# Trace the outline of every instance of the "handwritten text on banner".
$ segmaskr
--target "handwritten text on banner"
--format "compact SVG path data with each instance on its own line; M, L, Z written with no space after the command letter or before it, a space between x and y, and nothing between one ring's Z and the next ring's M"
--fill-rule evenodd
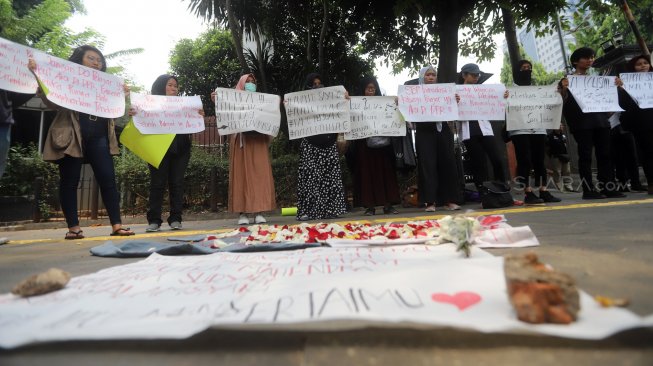
M458 106L459 120L505 120L505 100L504 98L505 86L501 84L493 84L483 85L470 84L466 85L456 85L456 91L460 98Z
M281 117L280 106L280 97L272 94L257 93L225 88L216 88L216 121L219 127L227 126L219 131L221 135L226 135L248 131L256 131L267 135L276 136L279 130Z
M560 95L556 90L554 86L517 86L508 88L509 92L506 109L507 121L507 130L532 129L558 129L560 126L562 110L562 99Z
M569 82L568 87L583 113L600 112L610 112L623 111L619 105L618 100L618 91L615 82L616 77L612 76L576 76L572 75L567 77Z
M345 89L341 86L335 86L285 94L284 97L284 103L286 103L286 110L290 140L321 134L348 132L350 129L350 105L349 100L345 99Z
M0 38L0 89L8 90L13 92L30 94L36 92L38 86L34 76L27 67L29 57L36 53L41 52L25 46Z
M133 116L133 121L136 128L143 134L189 134L203 131L205 128L203 117L199 114L199 110L202 109L202 103L199 96L171 96L149 95L136 93L132 93L131 96L132 107L136 108L137 114Z
M637 102L639 107L643 109L649 108L653 108L653 72L638 72L636 73L624 73L620 74L620 77L623 82L623 87L633 99Z
M397 108L394 97L374 96L360 96L358 97L351 97L350 102L351 130L344 135L346 140L351 140L360 139L373 136L405 136L406 132L405 124Z
M398 94L399 109L406 120L412 122L447 121L458 120L458 105L455 97L456 89L455 84L426 84L422 85L399 85Z

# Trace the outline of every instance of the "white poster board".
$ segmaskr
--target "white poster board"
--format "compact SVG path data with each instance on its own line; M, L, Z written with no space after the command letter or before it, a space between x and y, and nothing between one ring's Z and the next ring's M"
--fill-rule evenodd
M508 300L503 270L503 260L473 246L470 258L464 258L451 244L437 246L411 245L395 247L351 248L321 248L291 251L248 253L218 253L209 255L168 257L154 254L142 261L107 269L88 275L73 278L65 288L56 292L26 299L7 294L0 296L0 346L9 348L40 341L71 340L184 338L210 327L272 327L276 330L291 329L319 330L336 321L354 322L357 327L380 325L455 327L486 332L530 332L582 339L601 339L621 330L646 325L642 318L625 309L602 308L587 294L581 293L581 311L577 322L567 325L532 325L518 321Z
M635 73L623 73L619 75L623 83L623 87L628 93L637 103L641 109L653 108L653 72L639 72Z
M350 116L351 118L350 131L344 134L345 140L354 140L374 136L405 136L406 132L405 122L398 110L394 97L378 96L359 96L350 98Z
M458 120L464 121L475 120L505 120L505 97L504 99L505 86L501 84L466 84L464 85L456 85L456 92L460 98L458 105Z
M568 89L572 94L581 109L583 113L602 112L612 112L623 111L618 102L618 91L615 82L616 77L612 76L572 75L567 76L569 84Z
M509 92L506 108L506 122L508 131L524 129L557 129L560 127L562 112L562 98L553 84L548 86L516 86L507 88Z
M199 96L171 96L149 95L137 93L131 93L131 106L137 110L137 114L133 116L133 121L136 128L143 134L189 134L204 131L205 127L204 122L204 118L198 113L202 108L202 103Z
M216 122L219 127L226 126L220 130L220 135L227 135L241 132L252 131L256 131L267 135L276 136L279 130L281 117L280 106L281 101L279 96L271 94L244 91L227 88L216 88Z
M412 85L399 85L398 94L399 108L406 121L415 122L450 121L458 119L458 104L455 97L456 91L456 85L452 83L450 84L434 84Z
M350 131L350 120L349 101L345 97L345 90L343 86L336 86L332 87L321 88L285 94L284 99L290 140L316 135L331 133L341 133Z
M0 37L0 89L19 93L32 94L36 92L38 85L34 76L29 70L27 66L29 57L36 53L41 52L30 48L10 41Z

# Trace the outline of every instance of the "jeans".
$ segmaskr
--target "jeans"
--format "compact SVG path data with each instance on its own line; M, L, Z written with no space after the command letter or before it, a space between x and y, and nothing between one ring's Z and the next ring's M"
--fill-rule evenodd
M8 153L10 148L11 130L11 124L0 124L0 179L3 175L7 165L7 161Z
M167 220L169 224L173 222L182 222L182 212L184 187L183 189L184 174L190 159L190 151L189 149L181 153L171 153L170 151L165 155L158 168L148 165L150 173L149 209L147 213L147 219L149 224L155 223L161 225L162 206L165 187L167 181L169 189L170 214Z
M85 160L91 165L96 179L99 185L103 202L109 216L110 222L113 225L121 223L119 200L119 194L117 188L113 160L110 154L109 145L107 136L87 138L83 142L84 158L75 158L67 156L58 161L60 178L60 202L68 227L74 227L79 225L77 206L77 189L80 179L81 167Z

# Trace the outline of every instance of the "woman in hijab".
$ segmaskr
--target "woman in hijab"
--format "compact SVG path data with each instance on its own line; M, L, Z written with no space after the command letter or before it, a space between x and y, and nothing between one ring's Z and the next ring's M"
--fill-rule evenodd
M415 122L416 130L415 140L418 160L419 196L420 200L426 207L426 212L434 212L437 204L444 204L445 210L460 210L458 203L462 201L462 192L455 158L453 134L447 122ZM419 84L433 84L437 82L437 73L434 67L430 65L419 70Z
M375 206L383 206L383 214L395 214L399 213L392 205L400 202L399 189L394 164L395 164L394 151L390 137L385 137L388 143L384 146L376 147L368 147L368 139L361 139L350 141L353 145L355 160L353 166L353 181L355 186L354 190L360 197L360 203L366 208L365 215L375 215ZM376 77L366 77L361 80L360 91L363 96L382 96Z
M301 221L336 218L346 212L346 205L338 152L336 146L337 133L330 133L307 137L301 140L299 151L298 186L298 204L297 219ZM315 89L323 87L321 75L312 72L306 77L305 89Z

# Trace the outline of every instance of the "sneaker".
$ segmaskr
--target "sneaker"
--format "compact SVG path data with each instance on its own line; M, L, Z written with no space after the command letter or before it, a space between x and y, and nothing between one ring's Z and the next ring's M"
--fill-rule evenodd
M369 216L375 215L375 209L374 207L370 207L365 210L364 215Z
M631 184L631 188L630 186L632 192L640 193L643 192L647 192L647 188L640 184Z
M399 211L397 210L392 206L388 206L383 208L383 213L386 214L399 214Z
M430 205L426 207L425 211L428 212L435 212L436 210L436 209L435 205Z
M461 210L461 206L460 206L455 203L448 203L444 208L449 211Z
M582 199L587 199L585 200L594 199L604 199L607 197L606 196L596 191L586 191L588 192L583 192L582 197Z
M239 217L238 224L239 225L249 225L250 222L247 216L246 215L241 213Z
M5 244L9 242L9 239L6 237L0 237L0 245L1 245Z
M300 221L308 221L310 220L309 216L305 214L305 215L300 216L297 220Z
M258 224L266 223L267 222L265 218L262 215L258 214L255 218L255 223Z
M170 226L172 230L180 230L182 229L182 225L181 222L177 221L172 221L174 222L170 223Z
M539 197L545 202L549 203L556 202L561 202L561 199L558 198L554 196L548 191L540 191Z
M543 204L545 201L541 198L537 197L534 192L530 191L531 192L525 192L525 196L524 203L527 205L532 205Z
M605 190L601 192L605 197L610 198L623 198L627 196L625 194L618 191L611 191Z
M149 223L145 230L147 232L156 232L160 231L160 225L156 223Z
M571 183L567 183L563 185L563 188L564 192L576 192L572 186Z

